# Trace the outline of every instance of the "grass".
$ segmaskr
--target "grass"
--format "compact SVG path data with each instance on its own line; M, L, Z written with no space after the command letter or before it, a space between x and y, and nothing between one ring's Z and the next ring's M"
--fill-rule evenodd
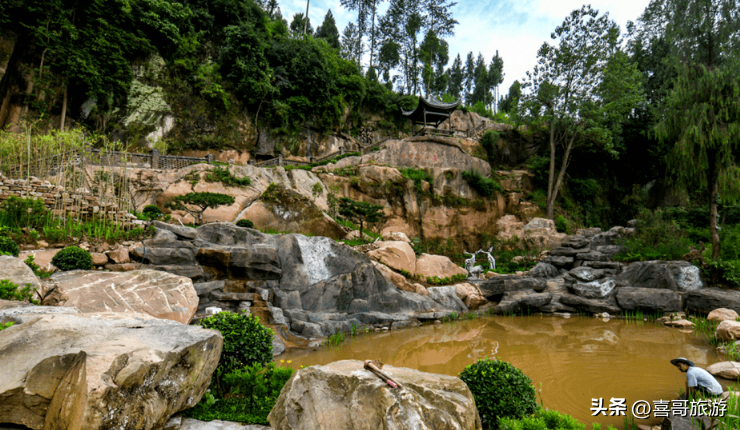
M329 346L338 346L344 342L345 336L344 332L338 332L328 337L325 343Z
M458 313L453 311L449 314L443 317L441 320L443 323L449 322L453 322L458 320L459 319L459 315Z

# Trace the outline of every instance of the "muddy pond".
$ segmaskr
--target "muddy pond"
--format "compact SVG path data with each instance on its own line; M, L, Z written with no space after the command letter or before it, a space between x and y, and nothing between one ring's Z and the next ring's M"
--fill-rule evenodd
M592 399L603 398L607 407L611 398L625 398L628 408L638 400L675 400L685 384L685 375L670 364L669 359L684 356L702 367L722 360L709 344L695 335L651 322L599 319L583 317L564 318L545 316L518 316L514 317L488 317L386 332L362 334L352 338L348 335L342 345L311 350L293 350L276 358L295 368L349 359L378 359L393 366L414 368L423 371L457 376L466 366L481 358L494 356L511 363L531 378L536 389L541 389L541 397L545 407L571 415L591 428L593 422L623 428L622 417L591 416ZM650 424L659 422L655 418L637 423Z

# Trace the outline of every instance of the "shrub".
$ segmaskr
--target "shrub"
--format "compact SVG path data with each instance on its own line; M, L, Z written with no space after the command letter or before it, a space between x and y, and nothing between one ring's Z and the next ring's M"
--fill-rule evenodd
M15 257L18 257L20 250L18 244L9 237L0 236L0 252L6 253Z
M144 215L151 219L158 218L162 215L162 211L161 210L158 206L154 205L146 205L142 211L143 215Z
M740 288L740 260L716 260L712 261L708 261L705 273L711 277L713 283L723 282L729 284L734 287Z
M248 228L254 228L254 224L251 220L247 219L243 219L238 221L237 221L236 225L239 227Z
M268 424L267 416L274 406L283 387L292 375L293 369L280 367L276 367L272 362L265 366L258 364L242 367L234 370L225 375L223 379L229 395L224 399L217 398L209 391L195 407L184 412L184 416L201 420L212 420L216 419L240 422L250 424Z
M200 323L203 327L220 331L224 339L222 354L216 372L222 377L237 367L244 365L251 365L256 363L263 365L271 361L272 357L272 330L260 324L258 317L241 313L222 312L204 319Z
M556 228L557 231L563 233L569 233L570 231L570 223L565 217L561 215L557 215L555 218L555 222Z
M19 290L16 284L8 280L0 280L0 300L27 301L38 305L38 302L32 299L34 291L31 287L31 284L27 284L26 286Z
M626 246L628 251L616 255L614 260L618 261L649 260L678 260L689 251L691 242L680 228L677 222L671 219L669 212L662 209L651 211L647 209L641 209L638 215L634 235L622 241L621 245Z
M503 189L497 181L493 179L485 177L475 170L471 170L469 171L464 171L462 175L472 188L476 190L481 196L490 198L494 196L496 192L503 192Z
M238 178L232 175L228 166L225 170L220 167L217 167L206 175L206 181L211 182L221 182L226 185L231 186L247 186L251 184L251 180L248 178Z
M536 393L530 378L523 374L519 369L504 361L492 360L486 358L468 366L458 375L467 384L473 395L484 428L499 429L498 420L501 416L519 419L532 414L537 410Z
M552 410L546 410L539 408L533 416L520 419L505 417L499 418L499 430L585 430L585 425L579 422L574 418L568 415Z
M76 246L70 246L59 251L52 259L51 263L62 271L79 270L90 270L92 267L92 258L89 252Z

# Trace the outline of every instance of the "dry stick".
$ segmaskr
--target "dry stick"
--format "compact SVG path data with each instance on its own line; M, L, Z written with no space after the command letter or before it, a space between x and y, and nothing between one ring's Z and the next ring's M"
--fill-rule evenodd
M372 363L372 360L365 360L365 364L364 367L378 376L392 387L395 388L403 388L403 386L388 375L379 369L376 365Z

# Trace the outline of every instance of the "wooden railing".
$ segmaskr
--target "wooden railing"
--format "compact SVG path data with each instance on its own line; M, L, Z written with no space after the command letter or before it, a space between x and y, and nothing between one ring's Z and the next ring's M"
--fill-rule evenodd
M467 130L467 136L470 138L474 137L483 130L487 128L487 124L489 124L485 121L482 122L482 123L472 129Z

